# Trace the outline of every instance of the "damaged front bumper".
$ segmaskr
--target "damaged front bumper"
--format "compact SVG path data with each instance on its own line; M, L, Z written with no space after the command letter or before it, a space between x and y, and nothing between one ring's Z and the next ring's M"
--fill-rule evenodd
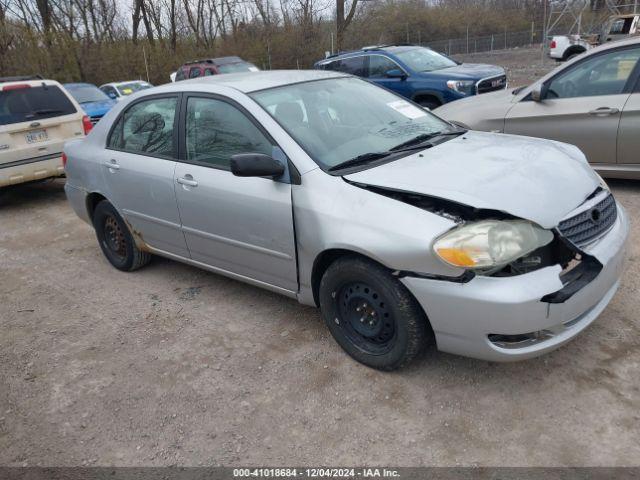
M593 279L565 300L558 302L548 300L565 287L560 279L561 265L550 266L521 275L506 277L477 276L465 284L433 279L405 276L401 280L421 304L429 319L435 334L438 350L491 361L510 361L531 358L555 349L572 339L597 318L613 297L618 287L623 268L630 223L623 208L618 203L618 216L614 225L605 235L583 250L602 264L602 268Z

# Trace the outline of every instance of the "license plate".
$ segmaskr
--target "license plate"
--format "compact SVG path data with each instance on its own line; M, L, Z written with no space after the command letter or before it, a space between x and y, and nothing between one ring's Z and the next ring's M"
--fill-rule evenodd
M41 129L39 130L34 130L26 133L25 138L26 142L30 144L35 143L42 142L48 140L48 135L46 129Z

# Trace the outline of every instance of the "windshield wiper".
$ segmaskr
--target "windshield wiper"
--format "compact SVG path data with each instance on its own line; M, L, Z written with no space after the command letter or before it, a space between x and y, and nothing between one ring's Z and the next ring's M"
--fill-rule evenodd
M329 168L328 171L334 171L343 169L348 167L357 166L369 163L373 161L387 157L395 152L387 151L389 152L370 152L359 155L353 158L336 165Z
M394 152L417 148L422 148L426 146L434 146L432 145L422 145L431 140L437 137L443 136L460 135L467 132L463 129L455 129L457 130L434 132L436 133L421 134L407 141L393 147L389 150Z

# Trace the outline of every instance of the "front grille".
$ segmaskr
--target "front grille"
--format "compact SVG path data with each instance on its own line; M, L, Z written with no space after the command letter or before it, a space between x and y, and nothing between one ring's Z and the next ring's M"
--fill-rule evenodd
M102 115L98 116L91 116L90 119L91 123L94 125L104 116Z
M609 193L605 198L593 206L561 222L558 228L562 235L575 245L581 247L595 240L603 235L612 227L616 220L617 216L617 207L613 195Z
M507 87L507 82L506 75L502 75L481 80L477 85L476 90L478 94L486 93L503 89Z

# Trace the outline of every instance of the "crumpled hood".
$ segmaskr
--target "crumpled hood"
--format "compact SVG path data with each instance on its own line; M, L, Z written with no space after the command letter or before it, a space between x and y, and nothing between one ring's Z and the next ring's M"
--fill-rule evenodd
M599 178L586 161L584 156L577 147L559 142L519 136L470 131L462 136L428 149L380 166L344 176L347 180L364 184L438 197L478 208L502 211L517 217L532 221L545 228L555 227L563 217L582 203L600 184Z

